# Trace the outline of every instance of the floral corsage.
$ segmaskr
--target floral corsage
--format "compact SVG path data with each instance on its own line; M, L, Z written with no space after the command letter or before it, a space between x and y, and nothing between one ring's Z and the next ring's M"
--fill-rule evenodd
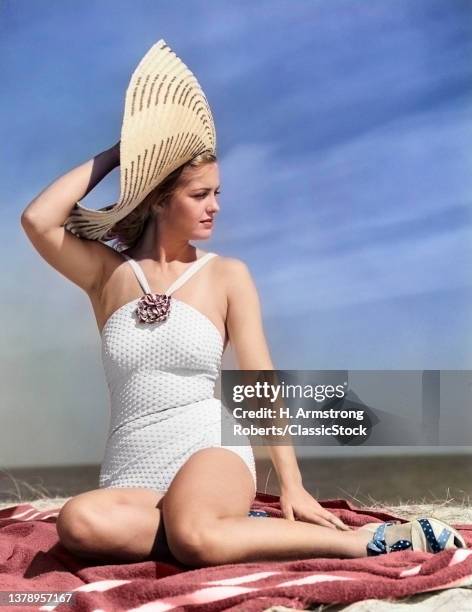
M145 293L140 299L137 305L136 313L140 321L146 323L152 323L165 320L168 318L170 312L171 298L172 297L165 294L151 293Z

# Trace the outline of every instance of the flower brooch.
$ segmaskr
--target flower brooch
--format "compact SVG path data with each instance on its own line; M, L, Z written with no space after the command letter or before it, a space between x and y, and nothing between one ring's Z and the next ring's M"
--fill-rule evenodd
M144 323L152 323L165 320L168 318L170 312L171 296L165 294L151 293L145 293L140 299L137 304L136 313L140 321Z

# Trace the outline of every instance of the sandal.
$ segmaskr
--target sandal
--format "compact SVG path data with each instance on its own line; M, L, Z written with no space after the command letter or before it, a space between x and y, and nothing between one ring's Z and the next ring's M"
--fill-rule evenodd
M408 549L425 552L437 553L447 549L467 548L465 541L458 531L442 521L434 518L421 518L404 523L387 522L383 523L370 523L361 527L373 532L373 537L366 547L368 556L376 555ZM389 539L393 544L387 544L385 537L385 531L389 528ZM404 537L405 529L409 532L409 539Z
M259 511L255 510L251 510L248 512L248 516L254 516L258 517L260 516L267 517L270 515L265 511L261 510Z
M414 529L412 529L412 538L413 550L425 550L428 552L436 553L448 549L467 548L466 542L459 532L446 523L436 518L422 518L416 519Z

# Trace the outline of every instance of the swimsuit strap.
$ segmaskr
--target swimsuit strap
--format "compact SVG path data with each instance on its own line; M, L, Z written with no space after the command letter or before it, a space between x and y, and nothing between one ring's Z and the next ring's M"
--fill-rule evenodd
M194 261L170 286L165 292L166 295L169 295L178 289L192 276L212 258L218 254L210 252L200 258Z
M168 296L179 288L208 261L217 255L216 253L210 252L196 260L179 276L177 278L164 293ZM122 253L127 259L129 263L132 267L142 288L145 293L153 293L141 267L134 259L124 253Z
M125 253L121 253L128 261L132 268L139 282L141 287L145 294L147 293L151 293L151 291L146 278L142 269L137 262Z

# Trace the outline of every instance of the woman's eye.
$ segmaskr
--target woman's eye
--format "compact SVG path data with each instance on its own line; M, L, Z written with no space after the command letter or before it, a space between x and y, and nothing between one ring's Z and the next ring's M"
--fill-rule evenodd
M200 199L204 198L208 194L204 193L203 194L199 194L194 197L196 197ZM221 192L222 191L217 191L216 190L215 195L219 195Z

